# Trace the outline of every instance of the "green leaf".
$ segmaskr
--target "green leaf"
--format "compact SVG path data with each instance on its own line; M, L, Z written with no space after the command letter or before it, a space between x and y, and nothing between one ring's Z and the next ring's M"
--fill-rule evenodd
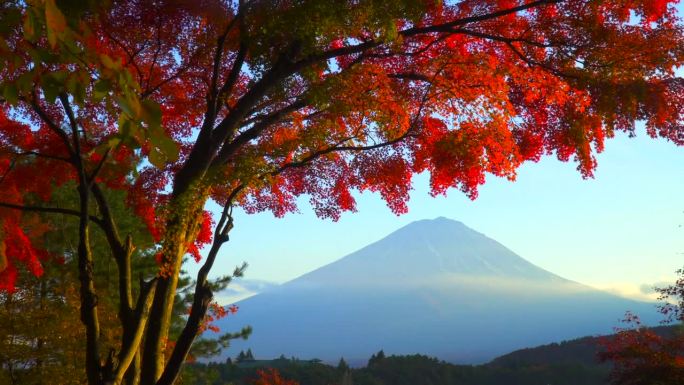
M47 81L42 83L42 88L45 99L50 103L54 103L59 94L60 90L60 89L59 85L51 81Z
M17 26L21 25L22 19L22 12L17 8L10 7L3 9L2 19L0 23L0 34L4 35L12 32Z
M50 54L50 52L44 49L39 49L41 48L35 49L31 48L27 50L27 51L34 62L42 64L45 63L54 63L55 59L54 55Z
M163 167L166 163L176 161L179 155L179 147L173 140L165 134L151 136L152 148L150 152L150 162L154 165L159 168Z
M29 92L33 87L34 77L35 75L33 71L31 71L21 75L17 78L16 83L18 90L22 92Z
M113 148L117 148L123 142L122 138L117 135L116 135L112 137L104 143L102 143L106 145L105 149L107 147Z
M165 136L156 143L158 147L157 147L164 155L169 161L174 161L178 160L179 154L179 148L178 144L169 137L165 135Z
M156 167L161 169L162 168L163 168L166 163L166 159L163 155L158 149L154 148L153 147L150 151L150 152L148 157L151 164Z
M150 162L154 165L159 168L163 167L166 163L176 161L179 156L179 146L165 131L160 125L158 127L148 130L149 134L149 139L152 146L150 153Z
M68 74L66 71L58 71L45 75L41 80L41 84L44 95L47 101L51 103L54 103L60 92L64 91L64 83Z
M56 83L64 84L65 80L66 80L68 75L69 75L69 72L62 70L58 71L50 72L49 76L54 79Z
M87 72L83 71L78 71L68 75L66 79L66 88L69 93L72 94L76 103L81 106L84 104L86 97L86 87L89 83L89 78Z
M95 84L93 88L93 97L96 102L101 100L108 95L111 90L112 92L112 85L110 81L106 79L99 79Z
M154 131L161 127L161 119L162 115L160 107L157 103L151 100L147 99L142 102L142 119L147 123L150 130Z
M132 95L124 95L126 96L116 98L118 103L123 112L127 114L131 119L137 119L140 117L141 107L140 103L138 99Z
M134 126L129 117L125 113L121 113L119 117L117 124L119 129L119 135L125 143L134 144L136 145L133 147L139 147L140 143L137 137L137 131Z
M86 96L86 89L82 82L74 81L72 90L70 92L73 96L75 101L79 106L83 106L85 102Z
M15 84L11 83L5 83L3 91L3 95L6 101L12 105L16 105L18 101L18 90Z

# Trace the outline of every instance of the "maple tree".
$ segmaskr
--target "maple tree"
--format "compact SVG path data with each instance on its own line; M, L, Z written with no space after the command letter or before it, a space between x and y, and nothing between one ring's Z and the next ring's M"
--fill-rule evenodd
M208 275L233 226L232 209L235 205L250 213L269 210L279 217L296 209L296 198L307 194L318 217L338 219L342 212L356 210L352 191L377 191L395 214L406 213L412 175L428 171L433 195L455 187L474 199L487 173L512 179L521 163L552 154L564 161L575 160L582 175L590 177L605 140L618 131L633 133L636 120L644 121L649 135L683 144L684 82L674 73L684 55L682 26L671 0L473 0L446 3L432 0L364 1L175 0L143 1L7 0L0 5L0 287L14 291L19 270L24 269L39 277L51 255L31 229L31 215L37 212L77 218L77 264L81 318L86 333L85 366L89 385L117 383L173 384L213 306L213 290ZM91 238L95 232L103 234L117 269L119 342L106 347L102 335ZM127 205L143 220L156 248L157 276L135 287L132 272L137 234L123 234L108 191L123 191ZM170 339L181 267L188 254L201 264L192 295L192 307L177 338ZM78 199L67 207L49 204L52 191L70 183ZM225 207L215 224L203 207L210 198Z
M684 379L684 336L680 330L673 335L661 335L642 325L636 315L629 315L626 321L630 324L630 328L622 329L611 339L606 339L602 342L604 350L600 352L599 357L602 361L608 361L614 364L609 377L613 385L681 384Z
M252 381L253 385L299 385L296 381L292 380L288 380L283 378L278 370L271 368L261 369L257 370L257 378Z

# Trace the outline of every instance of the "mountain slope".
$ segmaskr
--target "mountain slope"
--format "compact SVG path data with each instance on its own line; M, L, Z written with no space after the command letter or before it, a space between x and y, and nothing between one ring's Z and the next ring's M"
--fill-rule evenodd
M644 314L654 314L653 305L617 297L562 278L530 263L495 241L456 221L438 218L415 222L358 251L269 291L241 301L239 314L224 321L222 330L231 330L248 323L254 327L253 336L247 341L236 342L233 351L250 348L259 356L273 357L281 354L334 361L343 356L351 361L364 358L381 349L393 354L421 353L460 363L484 362L500 354L516 349L584 335L609 333L627 309Z

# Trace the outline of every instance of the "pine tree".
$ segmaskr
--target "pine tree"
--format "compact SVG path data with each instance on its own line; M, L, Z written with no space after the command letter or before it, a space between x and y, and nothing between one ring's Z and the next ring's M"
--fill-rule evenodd
M245 361L246 357L245 352L241 350L237 357L236 358L236 363L241 363Z
M349 367L343 357L342 357L339 362L337 368L339 371L344 372L348 371L349 369Z
M383 360L385 359L385 354L383 350L381 350L377 353L372 355L368 362L368 367L374 366L378 364Z

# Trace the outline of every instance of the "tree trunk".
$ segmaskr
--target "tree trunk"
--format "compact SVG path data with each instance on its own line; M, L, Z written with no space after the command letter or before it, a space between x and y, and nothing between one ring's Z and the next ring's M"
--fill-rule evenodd
M159 278L151 311L152 316L149 321L142 354L141 384L156 384L164 371L166 347L181 266L188 245L194 241L203 218L202 212L208 196L209 189L196 182L171 203L166 228L162 251L162 258Z

